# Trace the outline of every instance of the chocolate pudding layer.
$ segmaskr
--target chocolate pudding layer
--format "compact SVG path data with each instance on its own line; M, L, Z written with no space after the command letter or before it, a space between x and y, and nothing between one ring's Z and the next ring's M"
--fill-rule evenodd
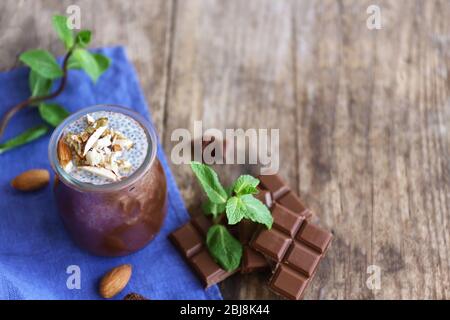
M148 172L131 186L110 192L81 192L60 182L56 183L54 190L56 199L60 214L67 229L76 243L83 248L97 255L106 256L120 256L130 254L140 249L150 242L158 232L163 223L166 211L166 180L160 161L156 158Z
M140 116L125 108L110 106L96 106L84 110L70 116L53 133L49 148L50 159L57 176L54 188L56 203L65 226L74 241L81 247L94 254L104 256L121 256L133 253L147 245L156 235L162 226L167 208L166 199L167 195L165 174L156 154L156 138L153 128Z

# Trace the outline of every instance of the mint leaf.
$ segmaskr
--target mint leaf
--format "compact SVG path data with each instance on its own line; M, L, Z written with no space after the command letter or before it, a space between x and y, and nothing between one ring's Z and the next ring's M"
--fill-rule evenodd
M70 69L82 69L82 67L80 61L76 58L74 54L72 54L69 58L67 64L67 68Z
M111 59L101 54L95 53L91 53L92 57L93 56L97 63L102 73L108 69L110 65L111 61ZM68 69L82 69L81 63L72 55L69 57L68 64Z
M268 208L260 201L250 194L239 196L245 208L245 217L251 220L265 225L269 230L272 226L273 218Z
M258 185L260 181L252 176L250 175L241 175L236 181L234 184L233 189L236 195L250 194L254 194L258 193L258 189L256 188Z
M102 73L106 71L109 67L111 63L111 59L101 54L96 53L92 53L93 56L96 61L101 72Z
M204 204L203 202L202 208L205 214L208 215L213 215L214 219L215 218L220 214L224 212L226 207L226 204L217 204L207 200Z
M27 130L21 134L9 140L2 144L0 144L0 154L11 149L15 148L35 140L44 135L48 132L48 128L46 126L42 125Z
M75 60L70 65L73 69L74 67L78 68L78 67L84 70L95 83L101 75L107 68L109 65L109 58L107 63L105 59L106 57L99 55L95 55L84 49L76 49L73 53L73 59Z
M51 88L52 84L52 80L43 77L34 71L32 70L30 71L29 80L29 87L31 92L31 96L34 97L43 96L48 94Z
M54 57L47 51L39 49L34 50L30 50L25 52L20 55L19 59L28 66L34 71L43 77L49 79L55 79L63 76L63 71L59 65Z
M221 184L215 171L208 166L201 163L192 161L191 163L191 167L198 180L209 199L212 203L221 204L225 204L227 200L228 196L225 190Z
M70 49L74 44L74 38L72 30L68 27L67 22L67 17L59 15L56 15L52 17L52 22L54 30L57 32L58 36L60 39L64 44L66 49Z
M65 119L69 114L70 113L61 106L57 104L53 104L41 103L39 106L39 112L42 119L43 119L51 125L55 127Z
M237 196L235 196L228 199L226 206L226 213L229 225L233 225L239 222L246 216L246 212L247 210L241 198Z
M76 35L75 39L75 43L78 47L83 48L87 47L91 40L91 31L87 30L82 30Z
M228 271L233 271L239 267L242 255L242 246L239 241L232 236L226 228L222 225L214 225L208 230L206 242L210 253L213 257L219 264L223 268Z

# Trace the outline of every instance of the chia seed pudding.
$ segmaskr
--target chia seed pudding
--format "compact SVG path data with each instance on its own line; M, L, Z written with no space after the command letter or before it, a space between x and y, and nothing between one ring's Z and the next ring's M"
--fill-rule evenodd
M128 255L141 249L152 241L162 226L167 210L167 186L163 168L157 156L157 142L154 128L144 118L127 108L108 105L100 105L83 109L70 116L55 129L49 142L49 158L56 175L53 190L58 211L64 225L73 240L82 248L96 255L114 257Z
M140 167L144 161L148 151L148 142L146 133L143 128L137 121L130 117L121 113L109 111L96 111L80 118L69 124L63 129L63 137L69 138L73 135L81 136L88 128L92 124L102 119L107 119L106 130L92 146L89 151L83 152L86 154L79 154L89 160L92 153L97 145L101 142L103 137L110 137L118 134L122 139L117 141L122 142L120 151L116 152L108 149L105 156L113 157L118 164L125 164L121 167L115 168L106 167L117 174L117 179L102 175L101 172L91 172L97 169L103 170L101 163L102 158L96 162L101 162L93 166L86 167L81 165L76 161L64 169L74 178L80 182L101 185L111 183L118 180L121 180L130 175ZM74 158L77 154L72 147L71 150ZM113 146L114 140L113 138L112 143L108 141L109 146ZM129 148L123 147L125 142ZM99 153L94 153L97 158ZM83 141L86 145L89 141Z

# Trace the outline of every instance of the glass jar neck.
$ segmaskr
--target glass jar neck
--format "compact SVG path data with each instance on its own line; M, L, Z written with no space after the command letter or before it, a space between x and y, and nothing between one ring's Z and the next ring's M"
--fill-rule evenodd
M157 140L155 131L153 127L144 117L132 110L124 107L113 105L95 105L81 110L71 115L67 118L54 130L50 139L48 150L48 154L51 166L61 182L68 186L83 192L106 192L117 191L132 185L137 181L148 171L155 161L157 149ZM57 147L59 141L64 133L64 129L70 124L79 119L87 114L93 113L103 111L120 113L133 119L143 128L147 137L148 145L148 151L142 164L131 174L122 180L106 184L94 184L82 182L74 178L62 168L58 160Z

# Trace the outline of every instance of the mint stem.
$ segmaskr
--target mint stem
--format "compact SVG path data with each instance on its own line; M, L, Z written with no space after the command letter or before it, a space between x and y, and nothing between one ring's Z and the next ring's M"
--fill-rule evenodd
M225 213L222 213L218 215L213 219L213 224L219 224L224 214Z
M56 97L61 94L65 87L67 80L68 61L73 51L72 47L66 54L63 61L63 76L60 83L59 87L52 93L47 95L35 97L30 97L25 100L14 106L7 112L3 116L0 122L0 139L1 139L8 124L14 115L32 103L34 105L46 100L52 99Z

